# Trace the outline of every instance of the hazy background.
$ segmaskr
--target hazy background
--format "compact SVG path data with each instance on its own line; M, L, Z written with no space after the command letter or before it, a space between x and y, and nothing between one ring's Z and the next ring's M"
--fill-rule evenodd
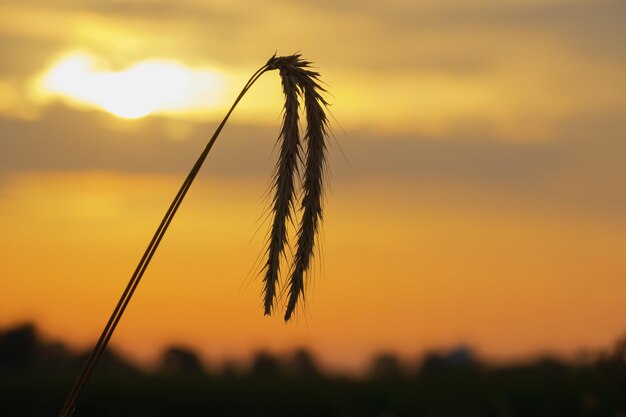
M280 123L281 91L277 73L266 74L237 108L162 243L112 341L121 352L145 364L153 362L164 347L176 341L214 361L247 357L262 347L282 353L304 345L327 367L357 371L375 352L392 351L405 358L418 357L423 351L466 344L490 361L515 360L550 353L566 356L609 346L626 331L624 304L626 297L626 48L626 3L620 0L450 1L269 1L257 4L235 1L0 1L0 253L0 327L33 319L48 337L67 342L76 349L88 346L98 335L153 232L195 158L247 78L273 54L300 52L317 65L330 90L336 142L330 144L331 187L328 191L322 250L305 308L291 324L262 316L259 280L247 274L262 249L265 225L258 221L267 205L263 198L276 154L272 152Z

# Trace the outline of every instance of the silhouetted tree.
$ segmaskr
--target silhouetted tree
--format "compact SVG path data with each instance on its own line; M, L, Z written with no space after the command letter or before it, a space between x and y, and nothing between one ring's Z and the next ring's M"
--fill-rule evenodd
M173 346L169 348L163 353L159 370L162 374L175 376L188 375L199 375L204 373L203 367L196 353L186 348Z
M35 327L32 323L26 323L7 330L0 334L0 368L9 369L16 369L26 367L32 365L36 359L40 342L37 335Z
M469 369L478 366L478 364L471 349L461 346L447 353L431 353L426 355L422 364L421 371L424 372L435 371L445 369Z
M286 372L291 376L300 378L315 377L320 374L319 368L313 355L308 350L301 348L296 350L286 364Z
M260 351L254 357L251 369L251 375L257 377L275 377L280 375L281 371L280 363L276 357L266 351Z
M369 368L369 374L375 379L393 379L402 377L405 373L404 366L398 357L391 353L382 353L373 358Z
M232 360L225 360L222 364L219 372L219 376L223 378L233 378L239 376L241 372L240 368L236 362Z
M622 366L626 366L626 336L624 336L618 340L615 345L613 349L612 356L611 354L613 360L616 364L620 364Z

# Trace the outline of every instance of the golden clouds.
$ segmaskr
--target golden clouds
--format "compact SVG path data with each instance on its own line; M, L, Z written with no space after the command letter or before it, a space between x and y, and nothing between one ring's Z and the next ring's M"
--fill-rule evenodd
M335 95L333 111L345 128L444 137L454 136L465 130L503 140L550 140L573 120L615 113L626 106L624 77L626 61L616 40L625 35L623 27L614 17L622 10L615 2L494 2L490 0L470 5L453 2L430 3L400 2L383 5L375 1L354 3L350 8L329 3L289 5L274 0L261 10L238 9L237 3L205 3L186 1L167 5L161 2L60 2L55 7L45 2L30 2L20 6L5 4L2 35L25 44L48 41L59 55L74 50L85 50L91 57L108 63L111 74L157 60L174 61L188 69L213 68L221 78L222 96L209 106L198 106L197 101L215 97L196 83L191 84L198 97L186 99L177 112L168 112L168 117L208 120L216 120L247 74L276 49L285 53L302 50L320 66ZM255 87L257 93L245 101L238 114L245 123L273 124L277 116L271 104L281 93L269 83ZM117 108L117 113L132 117L148 114L174 94L165 90L141 95L152 105L124 103L135 110ZM53 63L48 57L41 57L40 72ZM306 16L308 24L303 26L294 16ZM0 73L0 83L14 83ZM163 72L159 78L177 78Z

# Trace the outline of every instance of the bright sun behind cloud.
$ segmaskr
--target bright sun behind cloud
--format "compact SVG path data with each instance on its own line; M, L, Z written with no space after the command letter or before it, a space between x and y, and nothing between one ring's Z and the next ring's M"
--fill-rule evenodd
M96 58L86 53L76 52L63 57L46 70L38 80L37 89L40 95L45 98L59 98L72 103L94 107L102 109L121 118L134 119L158 112L177 112L194 109L215 107L221 100L225 87L224 78L214 71L189 68L177 62L156 60L142 61L120 71L107 70L100 66Z

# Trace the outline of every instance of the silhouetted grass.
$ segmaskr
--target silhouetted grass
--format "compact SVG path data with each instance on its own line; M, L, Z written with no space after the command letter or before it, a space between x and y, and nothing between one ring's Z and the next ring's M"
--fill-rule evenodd
M68 396L59 417L68 417L73 413L79 397L104 351L140 281L178 209L224 126L239 102L261 75L268 71L278 69L281 76L285 100L283 124L279 138L282 143L274 181L275 195L272 208L274 219L268 244L268 259L265 265L264 290L264 313L268 315L272 313L279 276L280 256L284 254L287 237L287 222L293 215L296 191L294 181L297 176L301 145L298 125L299 97L303 97L307 124L305 136L306 145L302 183L301 221L297 236L297 248L288 284L289 297L284 318L288 321L295 310L299 298L304 292L304 280L313 254L318 227L322 214L322 201L327 121L324 109L326 103L320 94L323 90L318 84L319 74L310 70L310 63L297 54L283 57L272 56L265 65L258 69L247 82L191 169L152 238L123 293Z
M479 417L542 416L565 417L577 416L618 417L626 413L626 341L620 341L612 350L596 354L580 363L548 358L510 365L493 366L477 360L467 348L427 355L417 368L388 353L372 359L370 371L360 377L331 375L318 366L314 355L302 350L282 356L263 351L257 354L250 366L238 366L236 372L223 372L216 365L206 368L192 351L174 347L165 350L158 368L149 372L140 370L111 350L102 358L103 362L81 399L81 416L159 417L202 416L352 416L375 417L386 416ZM70 353L60 345L42 341L31 325L0 332L0 417L34 417L51 415L58 406L58 400L79 365L79 357Z

